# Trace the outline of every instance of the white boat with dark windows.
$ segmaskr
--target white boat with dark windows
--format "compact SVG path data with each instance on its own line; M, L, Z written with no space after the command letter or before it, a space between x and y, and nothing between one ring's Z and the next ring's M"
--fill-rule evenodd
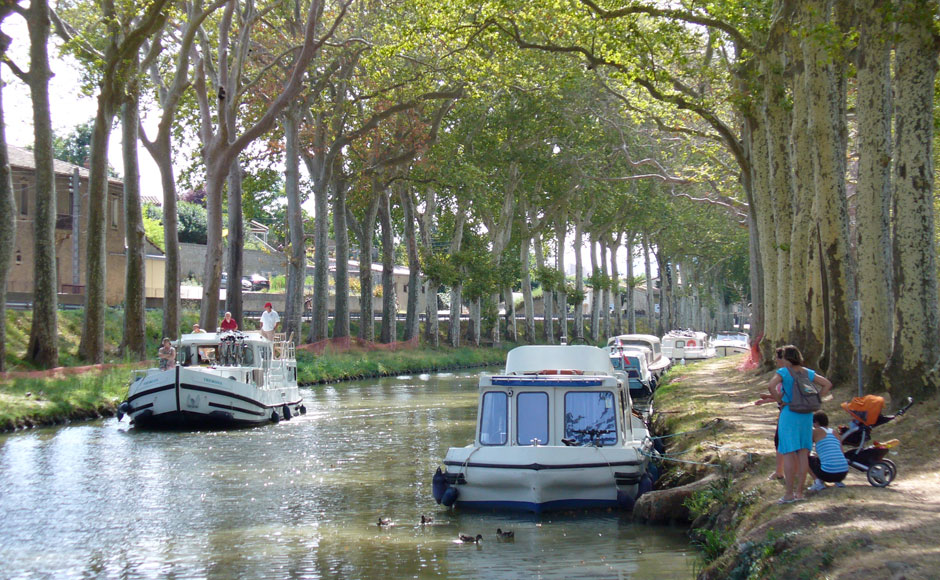
M254 425L287 419L306 412L297 383L297 369L294 345L279 334L271 341L254 332L234 332L185 334L176 342L176 365L166 370L154 368L136 372L129 388L127 398L118 406L118 419L128 414L135 426L183 428L207 426L212 427L229 427Z
M479 382L478 421L474 441L465 447L450 447L444 460L444 469L438 469L433 478L433 495L439 503L460 508L538 512L587 508L632 508L636 497L651 489L657 472L650 460L655 448L645 421L634 413L625 374L612 368L607 350L591 346L519 346L508 353L505 371L496 375L481 375Z
M704 332L691 330L672 330L662 337L662 346L664 355L669 357L674 361L681 361L698 360L712 358L716 356L715 348L711 344L708 334Z
M657 380L649 370L648 362L652 355L650 349L639 346L624 346L615 342L614 345L609 347L609 356L613 369L625 372L628 378L631 398L635 401L650 398L655 390Z
M608 339L607 346L611 348L618 345L624 347L638 347L645 348L649 350L647 365L654 380L657 381L671 366L673 361L669 357L664 355L660 338L653 335L641 334L627 334L612 337Z
M722 331L716 333L714 338L712 344L716 352L716 356L720 357L750 352L749 334L737 331Z

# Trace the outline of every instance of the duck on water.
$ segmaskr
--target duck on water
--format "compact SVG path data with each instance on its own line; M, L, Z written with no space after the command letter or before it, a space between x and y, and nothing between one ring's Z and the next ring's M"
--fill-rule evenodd
M646 420L634 413L626 373L613 369L607 351L591 346L551 346L521 346L509 352L503 374L480 376L477 429L473 443L463 447L451 447L433 479L433 493L437 503L460 508L495 509L535 512L584 508L632 508L635 498L652 488L655 470L649 461L654 452Z

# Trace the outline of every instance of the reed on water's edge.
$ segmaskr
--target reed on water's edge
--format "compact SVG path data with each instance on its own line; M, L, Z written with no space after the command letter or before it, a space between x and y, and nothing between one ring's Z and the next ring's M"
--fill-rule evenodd
M60 423L70 420L110 415L126 394L133 370L141 367L141 363L125 363L102 369L97 368L78 373L66 374L67 370L44 377L17 377L0 380L0 432L20 427ZM456 349L446 348L436 349L422 348L394 351L370 351L355 349L344 352L328 351L321 355L298 351L298 379L301 384L325 383L362 378L501 364L505 359L505 350L501 348L476 348L465 347Z

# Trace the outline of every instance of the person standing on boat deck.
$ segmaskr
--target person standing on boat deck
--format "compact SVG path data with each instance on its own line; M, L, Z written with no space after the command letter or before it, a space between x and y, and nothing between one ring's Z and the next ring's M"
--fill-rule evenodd
M778 503L789 503L803 499L803 486L809 469L808 456L813 444L813 415L809 413L796 413L789 408L795 385L794 373L806 371L810 381L819 386L819 394L822 399L832 387L832 383L821 375L810 369L804 369L802 354L793 344L776 349L776 358L782 361L782 365L775 373L767 387L772 398L783 405L778 421L779 443L778 450L784 457L784 471L786 491Z
M260 319L261 325L261 333L263 337L271 341L274 341L274 335L280 320L278 313L274 310L271 303L267 302L264 306L264 311L261 315Z
M224 332L227 331L234 331L238 329L238 325L236 321L232 318L231 312L226 311L224 317L220 324L220 330Z
M159 369L162 370L166 370L174 368L176 363L175 359L176 355L175 347L174 349L169 338L164 337L162 341L162 347L158 349Z

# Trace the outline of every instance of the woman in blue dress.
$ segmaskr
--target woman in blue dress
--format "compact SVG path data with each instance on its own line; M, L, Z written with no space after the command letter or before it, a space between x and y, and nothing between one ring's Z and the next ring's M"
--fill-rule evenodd
M778 430L779 442L777 451L783 456L786 491L778 503L788 503L803 500L803 485L809 469L808 461L809 453L813 445L813 413L795 413L789 409L794 385L794 377L792 373L804 370L802 354L793 344L776 349L776 356L779 367L773 376L768 387L771 397L783 406L779 417ZM805 369L810 380L818 386L820 397L824 397L832 387L832 383L826 378L812 370Z

